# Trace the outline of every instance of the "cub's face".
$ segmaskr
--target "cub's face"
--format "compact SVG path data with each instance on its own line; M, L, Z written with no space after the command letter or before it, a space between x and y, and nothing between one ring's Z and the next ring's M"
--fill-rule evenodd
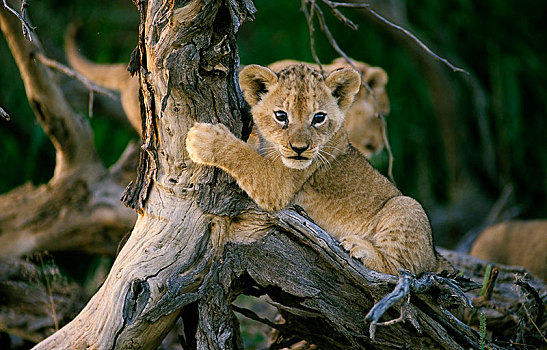
M322 160L330 153L327 144L344 122L344 114L351 104L360 86L360 74L349 68L334 71L325 79L312 67L302 64L287 67L278 74L265 67L254 65L247 66L240 73L240 83L246 99L251 106L254 123L260 135L266 140L268 145L262 150L266 157L280 157L284 165L290 168L299 169L307 168L315 158Z

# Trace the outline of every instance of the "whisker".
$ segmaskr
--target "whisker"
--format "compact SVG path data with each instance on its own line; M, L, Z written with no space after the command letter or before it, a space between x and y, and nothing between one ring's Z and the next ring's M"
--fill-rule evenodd
M321 148L324 149L337 150L338 148L333 146L325 145Z
M315 157L313 158L318 160L316 161L319 163L319 167L322 167L324 165L322 157L320 153L317 153Z
M323 154L320 154L325 168L329 168L330 166L330 164L328 160Z
M318 157L317 157L323 167L324 166L326 168L330 168L331 165L329 160L321 153L324 151L320 150L317 154Z
M264 153L264 157L269 159L274 160L278 157L279 157L279 153L274 150L270 150Z
M323 155L322 155L324 163L325 163L325 168L330 169L331 165L327 158Z
M328 152L323 149L319 152L322 152L328 155L334 159L335 157L332 153Z

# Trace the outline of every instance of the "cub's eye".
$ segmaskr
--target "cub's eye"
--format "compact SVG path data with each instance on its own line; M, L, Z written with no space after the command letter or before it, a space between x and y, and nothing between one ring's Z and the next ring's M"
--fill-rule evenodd
M278 122L282 123L286 123L288 121L288 117L286 112L280 110L278 111L274 111L275 118Z
M312 120L312 125L319 125L323 124L326 120L326 113L323 112L319 112L315 114Z

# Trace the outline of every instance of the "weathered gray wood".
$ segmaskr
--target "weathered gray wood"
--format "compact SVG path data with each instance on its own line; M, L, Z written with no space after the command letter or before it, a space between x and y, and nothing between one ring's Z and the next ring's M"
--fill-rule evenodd
M472 290L467 293L474 303L476 311L471 324L478 328L479 322L479 314L484 313L488 331L503 344L508 346L511 341L541 348L547 345L545 338L547 330L547 319L543 316L547 301L547 284L541 279L535 277L522 267L514 266L497 265L498 273L490 299L480 296L481 289ZM488 265L496 266L496 264L463 254L449 251L442 250L443 254L468 277L478 282L482 283ZM461 309L454 313L459 319L469 320L472 310ZM523 280L538 293L539 299L535 298L533 294L519 286L517 282Z
M227 303L219 301L221 312L206 315L202 310L212 306L199 302L197 310L193 305L203 298L202 284L224 242L228 215L234 215L253 203L233 200L242 197L237 187L227 175L215 169L198 167L190 163L185 155L185 134L194 122L221 122L230 126L235 134L242 135L244 104L236 82L237 57L235 35L239 26L254 10L252 4L238 1L191 1L182 3L151 1L138 3L142 21L139 47L140 75L144 116L143 147L138 180L126 191L125 202L141 213L130 237L118 256L104 284L78 316L54 335L37 345L35 349L99 349L156 348L181 313L185 319L192 319L187 313L198 311L200 315L197 348L238 348L240 343L237 323ZM221 334L217 323L208 328L207 317L224 321ZM224 334L231 334L232 340L227 339Z

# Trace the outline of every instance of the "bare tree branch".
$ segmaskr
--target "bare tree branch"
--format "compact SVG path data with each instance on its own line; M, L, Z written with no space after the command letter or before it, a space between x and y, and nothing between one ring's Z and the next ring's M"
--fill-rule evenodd
M311 50L314 61L318 64L321 74L325 75L325 71L322 65L316 52L315 45L314 31L315 33L313 22L315 2L317 0L312 0L311 3L310 11L308 11L305 5L309 0L304 0L301 9L304 13L307 20L310 36L310 40Z
M125 184L118 183L102 164L93 145L93 135L88 119L74 112L53 76L51 69L43 61L44 57L37 35L31 43L20 35L18 20L7 10L0 6L0 27L6 39L21 75L29 102L35 113L37 119L55 147L56 153L55 173L48 183L40 186L24 185L0 196L0 257L16 257L36 251L80 250L95 253L113 254L121 237L134 225L136 214L124 206L119 200Z
M338 3L333 3L329 1L324 1L322 0L329 8L334 15L342 22L349 27L354 30L358 29L357 25L352 21L350 20L338 10L336 4L340 4Z
M386 24L402 32L409 37L414 41L428 53L437 60L442 62L449 67L455 72L461 72L466 74L470 74L465 70L455 66L446 59L441 57L435 53L426 45L413 34L404 28L388 20L382 16L372 9L368 3L352 3L334 2L327 0L320 0L324 3L330 8L334 10L338 7L360 8L364 8L377 18Z
M41 53L39 53L35 56L46 66L59 70L68 76L76 79L83 83L89 91L89 103L88 110L90 118L93 114L92 107L93 106L94 94L95 91L105 95L113 99L117 99L117 96L108 90L94 84L88 79L82 75L70 68L64 65L59 62L54 60L47 57Z
M369 12L381 21L394 28L402 32L416 42L423 49L437 60L440 61L449 67L455 72L461 72L466 74L470 74L465 70L455 66L451 63L445 58L439 56L435 53L426 45L413 34L404 28L391 22L385 18L380 15L369 7L365 7Z
M32 37L31 35L32 31L37 28L32 26L28 23L26 10L29 6L26 0L23 0L21 6L21 15L7 4L7 0L3 0L4 7L12 13L18 18L21 23L24 37L29 41L32 41Z

